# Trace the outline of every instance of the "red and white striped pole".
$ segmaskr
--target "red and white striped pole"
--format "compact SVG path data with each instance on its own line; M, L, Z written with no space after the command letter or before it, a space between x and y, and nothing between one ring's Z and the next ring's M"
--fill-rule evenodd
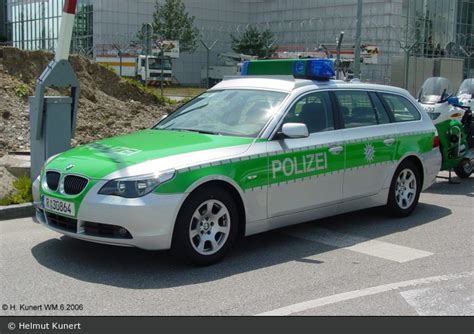
M57 62L61 60L68 60L69 56L73 30L75 15L76 14L77 0L65 0L64 5L61 23L58 40L58 43L56 51L55 59Z

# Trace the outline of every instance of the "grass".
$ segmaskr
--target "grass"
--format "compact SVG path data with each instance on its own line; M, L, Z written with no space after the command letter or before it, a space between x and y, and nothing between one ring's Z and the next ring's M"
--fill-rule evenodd
M164 97L161 97L161 90L159 86L146 86L139 81L133 78L122 77L122 79L146 93L151 94L157 97L159 101L163 101L169 104L176 104L175 101L168 98L170 96L174 96L187 98L191 99L198 95L199 95L206 91L206 88L190 87L180 86L164 87Z
M22 176L13 182L14 192L8 196L4 198L0 199L0 205L4 206L16 204L21 204L28 203L33 201L31 184L32 185L31 179L27 176Z
M143 84L137 80L132 78L123 77L122 79L129 83L129 84L134 86L144 93L152 95L156 98L156 101L161 104L173 105L177 104L177 102L165 96L161 96L161 93L159 88L148 86L148 87Z
M164 95L169 96L190 97L194 97L201 94L207 90L203 88L193 87L185 87L177 86L175 87L165 87L164 90Z
M24 99L30 95L30 90L29 86L23 83L20 83L15 89L15 93L17 97Z

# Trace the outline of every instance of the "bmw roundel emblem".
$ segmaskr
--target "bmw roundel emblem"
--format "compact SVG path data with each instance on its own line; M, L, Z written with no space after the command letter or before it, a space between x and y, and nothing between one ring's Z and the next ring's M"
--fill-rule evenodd
M66 166L66 170L68 171L74 168L76 166L73 164L68 164L70 165Z

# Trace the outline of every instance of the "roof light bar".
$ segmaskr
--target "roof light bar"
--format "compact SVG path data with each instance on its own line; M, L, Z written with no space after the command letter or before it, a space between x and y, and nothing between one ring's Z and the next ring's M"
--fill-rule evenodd
M333 60L327 59L286 59L284 60L267 60L245 61L242 67L241 74L242 76L251 75L292 75L296 78L301 78L305 79L326 81L336 76Z

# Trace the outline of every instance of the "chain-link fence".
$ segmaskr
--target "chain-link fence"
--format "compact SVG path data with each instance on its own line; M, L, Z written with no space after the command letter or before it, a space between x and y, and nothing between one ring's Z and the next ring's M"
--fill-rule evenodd
M422 78L455 71L457 77L471 76L474 67L473 42L474 0L458 0L382 1L363 1L362 30L362 43L364 47L362 70L362 80L406 87L414 94ZM341 32L345 32L341 51L343 59L350 65L353 59L357 19L355 15L356 2L352 0L291 1L281 0L268 0L256 2L246 2L236 11L234 1L220 0L218 6L212 6L211 1L201 2L185 1L187 8L196 18L195 23L200 32L200 38L207 46L217 41L210 53L210 65L215 66L225 65L219 54L232 52L230 35L240 35L253 24L259 29L272 31L275 37L271 42L279 57L316 54L335 57L336 40ZM127 53L130 42L137 39L137 33L141 24L150 21L155 0L142 0L135 2L117 1L127 6L123 11L115 11L112 5L110 11L105 11L103 6L95 13L96 7L84 7L81 31L87 33L73 43L73 52L89 57L94 57L99 54ZM207 51L198 40L196 51L192 54L184 54L174 62L173 71L182 83L202 83L202 69L206 67ZM94 10L93 30L90 13ZM82 3L95 5L95 1L91 0ZM134 14L146 9L148 14ZM204 8L209 2L209 9ZM17 34L22 31L18 27Z
M470 0L449 1L445 0L406 1L396 2L364 2L362 21L362 45L371 47L372 54L367 54L362 65L362 79L376 83L393 84L407 88L414 94L426 77L440 75L450 76L455 86L465 77L472 76L474 64L473 51L473 33L474 1ZM341 31L345 32L342 50L344 59L353 59L357 19L354 15L355 1L337 1L335 5L325 4L328 6L311 10L301 14L301 19L284 19L287 15L282 11L270 11L259 16L254 23L236 24L217 24L210 22L199 27L204 40L218 39L218 49L230 49L230 34L239 35L252 24L260 30L269 30L275 34L275 45L280 56L285 52L292 55L318 53L322 46L327 46L332 56L334 56L336 41Z

